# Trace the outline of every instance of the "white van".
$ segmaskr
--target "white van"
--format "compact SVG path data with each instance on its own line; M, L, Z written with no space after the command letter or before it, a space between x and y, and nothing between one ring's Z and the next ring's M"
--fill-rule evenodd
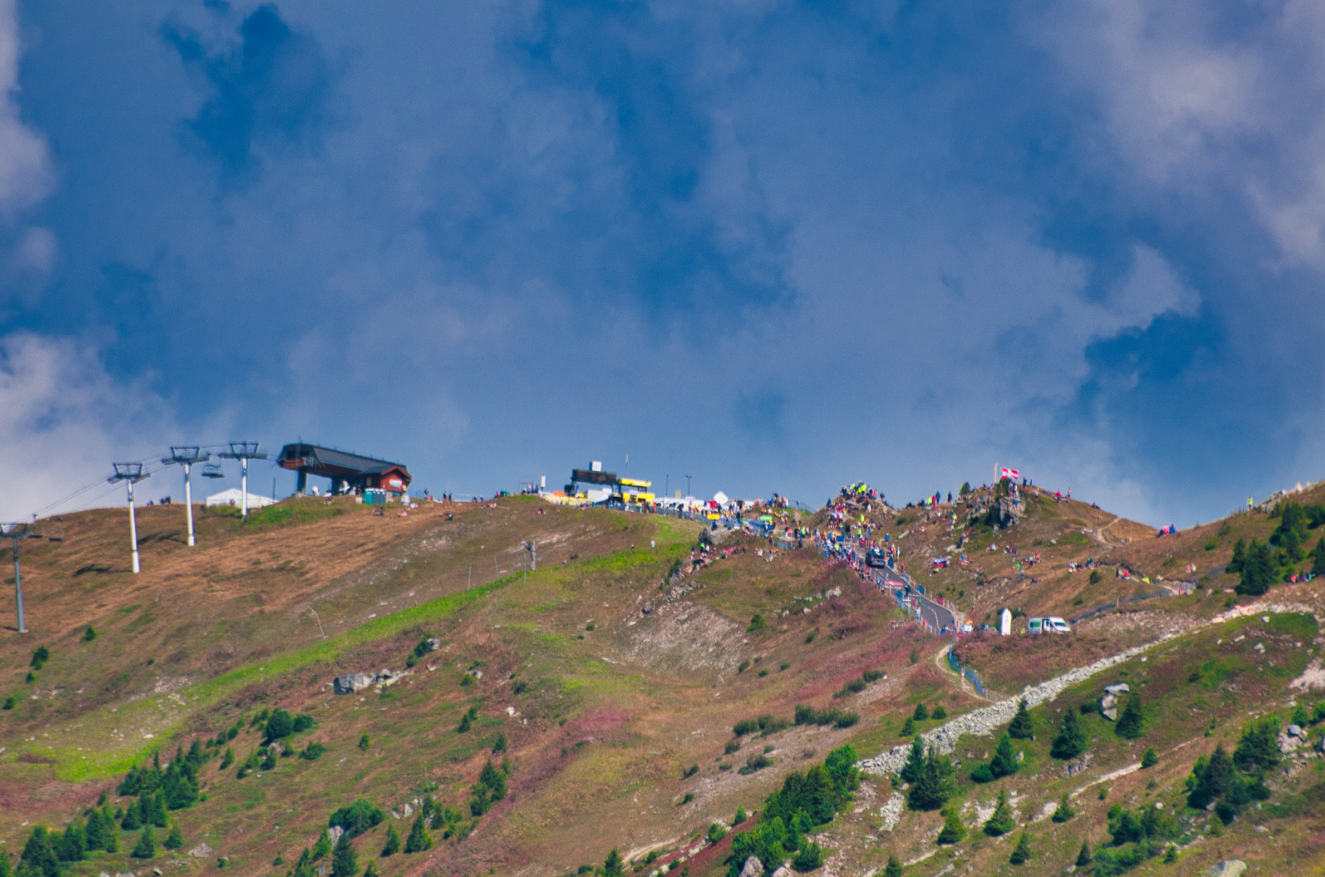
M1050 633L1072 633L1071 627L1062 617L1040 617L1027 619L1027 632L1031 634Z

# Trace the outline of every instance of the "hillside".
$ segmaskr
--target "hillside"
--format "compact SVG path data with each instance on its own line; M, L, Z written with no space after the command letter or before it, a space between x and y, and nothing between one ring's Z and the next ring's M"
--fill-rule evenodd
M1319 653L1320 581L1277 584L1258 600L1231 592L1241 576L1226 571L1238 540L1266 542L1286 519L1265 508L1168 536L1084 504L1028 489L1011 524L988 512L999 500L986 488L936 508L853 507L841 522L828 510L783 523L895 543L913 579L980 627L1003 609L1077 619L1073 636L1035 638L978 632L958 639L955 652L988 686L982 698L947 668L948 638L925 633L868 577L816 550L744 534L700 544L700 523L620 512L566 509L523 496L380 515L347 499L292 499L241 522L232 513L201 514L196 549L184 546L182 508L141 509L142 574L129 573L125 512L105 509L42 522L44 538L23 544L28 634L0 634L0 697L13 695L0 715L0 848L19 856L37 824L57 832L153 804L156 784L178 808L161 807L154 857L132 858L143 831L116 827L117 849L63 864L65 874L233 869L245 874L288 874L341 807L366 802L347 819L360 870L371 861L378 874L565 874L604 863L613 848L640 874L666 867L693 876L726 873L734 839L766 835L765 800L794 771L805 773L846 743L864 760L909 743L908 730L952 741L954 817L968 832L958 844L936 845L943 814L898 807L911 787L868 768L840 814L814 833L825 853L824 875L881 874L892 855L912 874L1062 873L1086 841L1109 852L1111 807L1172 817L1149 835L1159 854L1136 865L1132 873L1196 874L1227 857L1244 859L1259 873L1314 873L1325 867L1320 724L1283 764L1267 769L1230 824L1186 806L1184 784L1198 758L1222 744L1233 753L1253 717L1287 721L1325 696ZM1020 769L995 783L974 783L969 772L993 754L1010 715L1003 699L1129 648L1137 651L1097 673L1032 689L1034 740L1015 740ZM1141 737L1125 740L1092 706L1115 681L1140 693ZM1066 712L1073 710L1088 741L1085 758L1055 759L1048 751ZM379 857L390 828L405 842L422 808L429 814L431 849ZM998 839L980 833L1001 789L1009 794L1017 829ZM360 672L380 679L350 695L333 693L332 679ZM1007 863L1024 824L1034 856L1022 866ZM1062 824L1047 818L1065 792L1078 812ZM754 817L710 845L740 807ZM920 704L947 714L904 726ZM526 572L524 541L537 543L538 569ZM1284 500L1325 504L1325 488ZM141 765L148 791L121 781ZM1308 551L1320 535L1303 519ZM175 827L183 846L160 847ZM1159 763L1138 769L1147 748ZM333 867L329 852L311 868Z

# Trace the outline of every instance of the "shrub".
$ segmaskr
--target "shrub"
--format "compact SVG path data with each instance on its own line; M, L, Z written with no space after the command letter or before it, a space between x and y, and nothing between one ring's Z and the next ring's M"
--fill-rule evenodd
M367 751L370 747L370 738L367 733L363 733L358 742L358 748L362 751Z
M34 670L41 670L50 657L50 650L45 646L39 646L32 654L30 662L30 667Z
M305 747L298 755L302 759L312 761L321 757L326 752L326 747L319 742L311 741Z
M268 716L265 728L265 739L268 743L285 738L294 733L294 720L290 713L283 709L277 709Z
M862 673L862 679L867 683L871 683L877 681L886 675L883 671L873 670L867 670Z
M804 844L800 850L792 859L792 868L799 872L808 872L822 867L824 862L822 850L817 842L811 841Z
M752 618L746 632L751 633L760 631L766 628L766 622L761 614L756 613Z
M315 721L312 716L306 713L301 713L294 717L292 729L293 733L302 733L314 727Z
M992 772L988 764L980 763L971 771L970 776L973 781L977 783L982 784L993 782L996 778Z
M82 637L82 642L89 642L95 640L98 635L93 626L89 624L85 631L84 635Z
M944 810L945 820L943 827L935 840L938 845L950 845L958 843L966 837L966 829L960 818L959 813L955 807L948 807Z
M1280 728L1278 721L1271 717L1267 717L1251 726L1243 735L1233 755L1233 762L1241 771L1263 773L1276 767L1281 762L1281 754L1278 743Z
M1155 748L1148 748L1144 753L1142 757L1141 764L1142 769L1147 769L1156 765L1160 762Z
M707 830L706 838L709 843L713 844L718 842L725 838L728 832L726 828L718 823L712 823Z
M16 704L16 699L15 695L11 694L6 696L0 708L7 711L9 710L13 710Z
M1057 808L1051 818L1053 822L1060 824L1065 823L1075 816L1075 812L1071 806L1068 795L1065 791L1060 799Z
M733 727L733 734L738 737L757 731L759 728L758 721L753 719L749 719L738 721Z
M364 798L359 798L353 804L340 808L331 814L328 825L341 827L345 833L352 837L357 837L384 821L385 815L382 810Z
M729 740L724 747L724 755L729 755L734 753L740 749L742 744L737 740Z
M750 666L750 661L744 659L738 666L737 670L738 674L745 672Z
M761 753L749 757L745 765L737 770L739 774L748 775L771 766L773 762Z
M931 718L935 720L943 720L947 718L946 709L941 705L937 705L931 713Z
M688 767L682 771L682 779L687 779L695 775L699 772L699 768L697 764Z
M1102 580L1102 576L1098 569L1092 569L1088 580L1090 585L1096 585Z
M1312 724L1320 723L1320 722L1325 721L1325 702L1321 702L1316 704L1313 709L1312 720Z

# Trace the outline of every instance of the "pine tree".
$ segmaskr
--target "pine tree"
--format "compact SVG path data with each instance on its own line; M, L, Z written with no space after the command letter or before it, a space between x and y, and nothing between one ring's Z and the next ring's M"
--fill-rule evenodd
M1156 750L1152 747L1144 751L1141 763L1141 768L1147 769L1158 764L1159 760Z
M959 843L966 836L966 828L962 822L957 808L951 806L944 809L945 820L944 825L937 838L937 845L949 845Z
M603 867L603 873L604 877L621 877L624 873L624 863L616 847L609 852Z
M915 732L915 726L914 719L908 716L904 722L899 732L899 736L903 737L912 736Z
M144 827L141 835L137 843L130 854L132 858L141 859L148 859L153 858L156 854L156 847L153 835L152 826L149 824Z
M1322 537L1311 552L1312 561L1311 574L1318 576L1325 575L1325 537Z
M912 745L907 759L900 773L900 778L906 783L914 783L922 776L926 762L923 739L917 734L913 739Z
M1141 706L1141 698L1139 692L1133 692L1129 697L1122 713L1115 724L1114 731L1115 735L1124 739L1139 739L1143 734L1144 718Z
M1245 558L1246 550L1246 544L1245 539L1239 538L1235 544L1230 561L1226 568L1229 573L1236 573L1241 572Z
M308 848L305 848L300 856L292 873L291 877L316 877L317 871L314 867L311 852Z
M177 822L171 825L170 830L162 846L168 850L175 850L181 848L184 843L181 831Z
M135 805L130 805L126 810L119 826L125 831L134 831L142 828L142 822L140 818L139 807Z
M925 704L922 702L916 705L912 718L916 721L923 721L929 719L929 712Z
M1018 709L1006 733L1013 739L1026 740L1034 740L1033 721L1028 708L1027 700L1023 697L1020 701Z
M1030 860L1032 856L1026 831L1023 829L1018 842L1009 860L1011 864L1020 865Z
M1253 538L1241 565L1241 579L1235 590L1238 594L1255 596L1264 595L1278 577L1278 569L1268 544L1262 544Z
M499 732L498 736L494 742L492 749L493 754L503 753L507 751L508 745L506 736L503 732Z
M57 856L61 862L76 862L81 861L85 858L86 848L85 837L81 827L75 820L64 831L56 845Z
M231 747L227 747L219 766L219 770L225 770L234 764L234 755Z
M340 836L333 850L332 858L331 877L353 877L358 871L356 854L348 831L343 831Z
M1075 816L1075 812L1071 806L1068 794L1064 792L1052 817L1052 821L1056 823L1064 823Z
M1059 731L1053 742L1050 753L1052 757L1062 760L1067 760L1077 757L1085 751L1087 741L1085 733L1080 727L1075 709L1068 709L1065 714Z
M990 771L995 778L999 778L1015 774L1020 767L1013 751L1009 734L1005 733L1001 738L994 756L989 765Z
M104 834L105 830L101 812L96 809L91 809L87 815L84 828L84 836L87 850L100 850L104 847L105 841Z
M381 877L374 862L370 861L366 867L362 876L363 877Z
M31 874L35 877L60 877L60 864L48 833L44 827L38 825L32 831L25 845L19 864L19 873L25 875Z
M888 861L883 873L883 877L903 877L903 867L895 855L890 854Z
M1229 792L1233 785L1239 781L1234 772L1233 764L1222 744L1219 744L1208 760L1203 765L1199 759L1193 771L1194 783L1188 796L1188 806L1194 809L1204 809L1212 802L1221 798Z
M118 833L114 817L111 812L109 802L101 810L102 822L104 829L102 849L106 852L113 853L118 852Z
M427 850L432 846L432 841L425 829L421 814L414 822L404 845L404 852L410 854Z
M158 791L150 798L149 805L150 823L155 826L161 828L166 828L168 824L167 808L164 791Z
M317 861L329 854L332 850L332 845L328 829L324 828L312 848L311 861Z
M953 769L949 760L938 756L931 748L925 760L925 765L922 774L909 791L907 802L909 807L914 810L931 811L940 809L954 793L952 778Z
M1005 790L1000 790L996 808L984 825L983 830L986 835L993 837L1001 836L1011 831L1015 824L1012 812L1008 802Z
M1091 864L1091 852L1088 844L1084 839L1082 845L1074 865L1079 869L1084 868Z
M389 825L386 833L384 845L380 855L386 857L396 854L400 849L401 842L394 825Z

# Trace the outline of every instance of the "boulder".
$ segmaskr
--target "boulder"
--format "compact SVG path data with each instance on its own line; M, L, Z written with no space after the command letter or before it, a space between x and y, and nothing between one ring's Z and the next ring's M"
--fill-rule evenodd
M758 858L750 855L747 859L740 873L740 877L761 877L764 873L764 868Z
M1204 877L1239 877L1246 871L1247 867L1246 863L1240 860L1234 859L1221 861L1203 872Z
M1110 684L1104 687L1107 693L1116 697L1118 694L1125 693L1129 693L1130 689L1128 684L1124 682Z
M1287 734L1292 737L1306 738L1306 731L1300 726L1296 724L1289 724L1287 728Z
M792 877L792 871L785 865L778 867L772 874L771 877Z
M333 825L328 828L329 839L333 845L340 839L345 830L339 825Z
M213 853L213 849L204 841L192 849L189 853L190 856L198 858L207 858Z
M347 695L356 693L372 686L374 679L372 675L363 673L341 675L334 680L333 690L335 695Z

